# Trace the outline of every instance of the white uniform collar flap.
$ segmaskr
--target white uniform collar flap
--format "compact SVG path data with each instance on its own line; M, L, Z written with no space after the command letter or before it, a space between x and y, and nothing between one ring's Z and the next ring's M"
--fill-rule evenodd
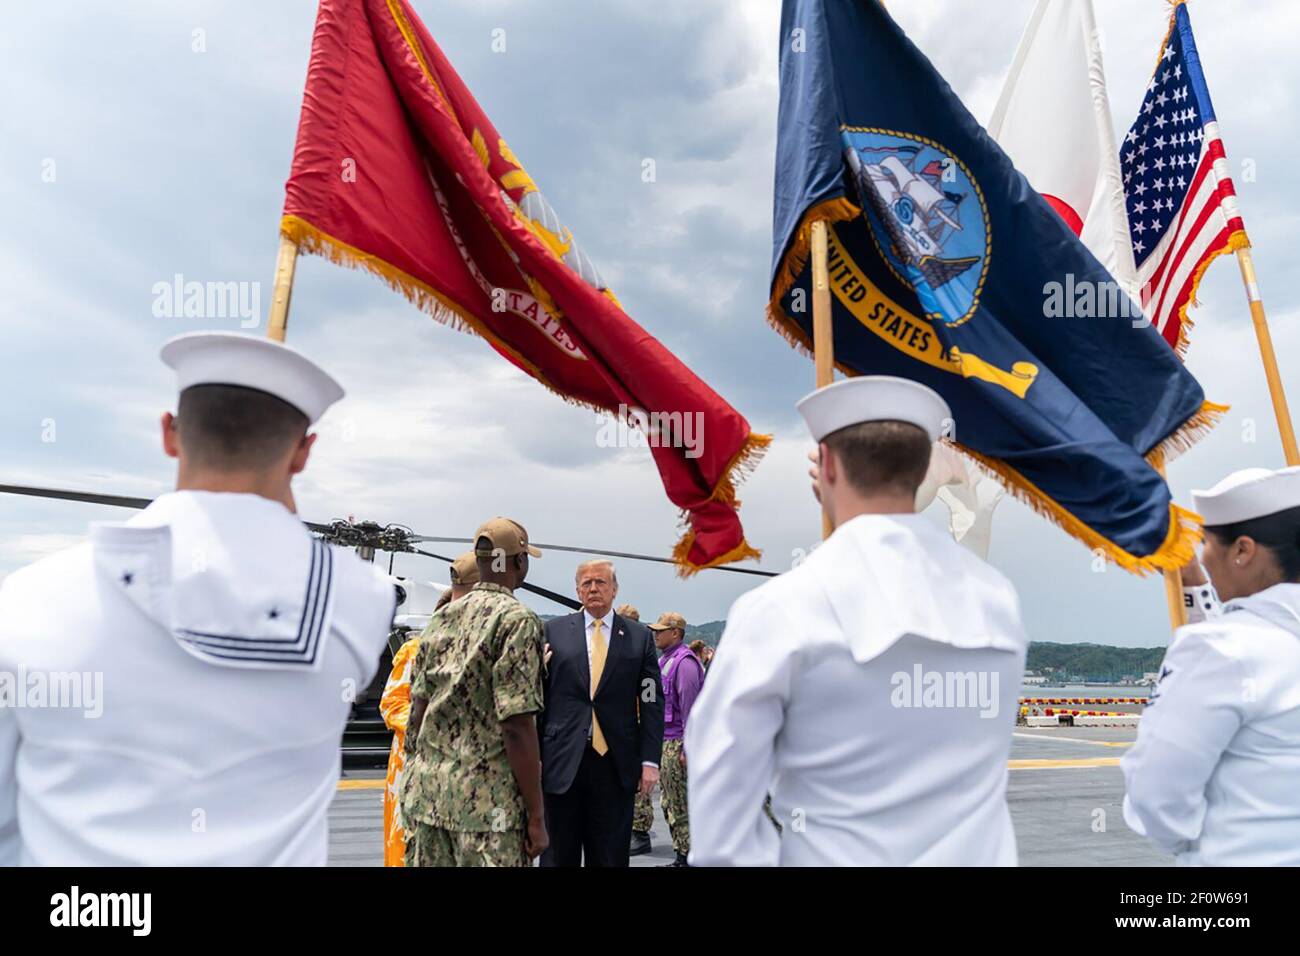
M855 660L863 664L885 652L902 637L912 635L960 648L993 648L1017 652L1027 643L1020 623L1017 595L1003 577L921 515L864 515L849 521L813 552L805 566L816 574Z
M95 523L89 528L95 566L105 585L115 586L150 618L166 626L170 626L170 598L172 566L170 529L166 527L131 527L119 524Z
M1247 611L1292 634L1300 637L1300 584L1288 583L1281 583L1249 596L1227 602L1224 606L1225 613L1236 611Z
M267 669L317 669L322 639L328 633L333 607L333 554L329 546L313 538L299 520L282 505L253 495L179 492L162 496L126 525L96 525L91 529L96 563L108 586L120 587L144 612L169 631L183 649L206 662L222 666Z

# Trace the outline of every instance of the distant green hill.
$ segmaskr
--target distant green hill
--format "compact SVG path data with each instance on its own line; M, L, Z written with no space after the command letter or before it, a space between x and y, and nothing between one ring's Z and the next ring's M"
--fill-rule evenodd
M1090 643L1070 644L1051 642L1030 642L1025 669L1063 681L1070 680L1113 683L1126 677L1139 678L1146 673L1158 671L1165 653L1165 647L1130 648ZM720 642L726 621L711 621L701 624L687 624L687 641L704 640L706 644L716 647ZM544 620L554 616L542 615Z
M1166 651L1164 647L1129 648L1091 643L1070 644L1051 642L1030 642L1025 669L1061 680L1070 679L1092 682L1116 682L1126 677L1140 678L1143 674L1158 671ZM719 643L725 625L725 621L715 621L696 626L688 626L688 640L699 638L714 646Z
M698 639L704 640L706 644L716 647L720 642L726 621L713 621L698 625L692 625L688 623L686 638L688 642Z
M1139 678L1145 673L1158 671L1166 651L1164 647L1129 648L1090 643L1068 644L1049 642L1031 642L1028 651L1026 669L1060 679L1074 678L1092 682L1113 682L1125 677Z

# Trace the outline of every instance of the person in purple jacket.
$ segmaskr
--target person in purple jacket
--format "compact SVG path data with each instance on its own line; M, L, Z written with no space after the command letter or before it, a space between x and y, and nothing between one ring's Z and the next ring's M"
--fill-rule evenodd
M676 858L669 866L686 867L690 847L689 824L687 800L687 759L682 742L690 711L702 687L704 676L704 666L684 640L687 623L681 614L666 611L650 628L660 655L659 664L664 696L664 731L661 761L661 805L668 823Z

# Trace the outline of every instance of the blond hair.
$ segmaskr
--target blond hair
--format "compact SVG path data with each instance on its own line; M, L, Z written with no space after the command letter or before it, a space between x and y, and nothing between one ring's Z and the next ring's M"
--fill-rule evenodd
M616 569L614 563L607 559L593 559L580 563L575 570L575 584L580 583L583 573L586 569L598 566L606 566L610 569L611 581L616 587L618 583Z

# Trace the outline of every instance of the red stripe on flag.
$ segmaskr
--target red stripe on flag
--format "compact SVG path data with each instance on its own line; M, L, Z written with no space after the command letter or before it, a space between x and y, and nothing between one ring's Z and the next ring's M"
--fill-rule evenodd
M1161 330L1161 334L1172 347L1176 348L1180 337L1181 321L1179 317L1182 306L1190 298L1201 263L1211 258L1228 245L1233 231L1229 228L1224 228L1215 238L1197 262L1197 267L1190 272L1171 304L1168 319Z
M1175 237L1182 224L1190 204L1203 184L1211 169L1212 163L1206 161L1209 155L1208 151L1203 151L1200 159L1191 185L1188 190L1183 205L1178 214L1171 223L1169 229ZM1163 272L1169 261L1168 251L1160 262L1155 272L1147 284L1148 289L1154 290L1159 287Z
M1211 216L1220 208L1220 201L1216 190L1198 212L1191 228L1187 233L1176 253L1166 257L1165 263L1169 265L1169 276L1171 281L1177 274L1178 270L1191 247L1196 243ZM1169 284L1167 284L1160 291L1152 314L1158 316L1166 311L1163 307L1163 300L1168 296Z

